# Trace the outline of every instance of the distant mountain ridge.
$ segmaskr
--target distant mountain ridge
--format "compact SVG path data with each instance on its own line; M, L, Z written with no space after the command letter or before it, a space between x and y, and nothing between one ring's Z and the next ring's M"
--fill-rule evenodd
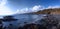
M50 14L60 14L60 8L56 8L52 9L53 8L49 9L46 9L35 12L29 14L46 14L50 12Z

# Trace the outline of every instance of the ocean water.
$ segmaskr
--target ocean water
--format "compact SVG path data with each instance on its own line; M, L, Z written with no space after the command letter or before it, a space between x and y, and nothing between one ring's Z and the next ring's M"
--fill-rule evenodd
M5 26L9 26L9 24L13 24L15 26L20 26L18 25L22 26L26 23L23 22L27 22L27 24L30 23L35 23L37 21L42 19L44 15L45 17L45 14L38 14L40 15L34 14L18 14L14 15L11 16L15 16L13 17L18 20L14 21L4 22L3 23L4 28Z

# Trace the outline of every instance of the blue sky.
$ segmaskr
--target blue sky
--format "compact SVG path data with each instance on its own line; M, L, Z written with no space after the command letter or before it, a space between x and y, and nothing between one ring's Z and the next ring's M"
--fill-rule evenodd
M45 7L57 5L60 5L60 0L8 0L8 6L14 8L21 8L28 7L32 7L36 5L41 5Z
M46 8L50 6L60 6L60 0L8 0L7 6L12 9L14 10L26 8L32 8L32 7L40 5Z
M3 0L1 1L0 2L0 10L1 14L0 12L1 16L2 14L6 14L4 15L11 13L9 14L18 13L24 13L31 12L35 12L43 9L54 8L60 8L60 0Z

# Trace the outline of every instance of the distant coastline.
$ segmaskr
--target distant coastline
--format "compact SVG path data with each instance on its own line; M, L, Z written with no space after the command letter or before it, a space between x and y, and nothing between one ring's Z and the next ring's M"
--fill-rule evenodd
M50 12L50 14L60 14L60 8L56 8L52 9L46 9L35 12L29 13L32 14L46 14Z

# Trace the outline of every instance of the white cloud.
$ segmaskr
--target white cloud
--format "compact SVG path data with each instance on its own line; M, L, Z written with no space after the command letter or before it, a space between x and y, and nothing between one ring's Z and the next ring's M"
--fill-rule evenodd
M22 9L16 9L18 10L14 13L20 13L18 14L22 13L20 14L24 13L28 13L29 8L28 10L28 8L24 8Z
M35 12L39 10L42 10L44 8L40 5L36 5L31 8L29 8L17 9L16 13L24 13Z
M0 5L0 15L12 15L14 12L6 6L5 5L7 2L7 0L1 0Z
M11 10L7 7L1 7L0 10L0 15L9 15L13 14L13 11Z
M20 14L21 13L25 13L34 12L45 9L56 8L60 8L60 6L49 6L46 8L44 8L44 7L40 5L36 5L31 8L29 8L17 9L17 11L15 12L10 9L6 6L5 5L7 2L7 0L2 0L0 3L0 15L10 15L18 13Z
M39 5L38 6L34 6L32 9L32 11L36 11L41 9L39 8L43 7Z
M52 8L52 9L56 8L60 8L60 6L49 6L45 9L48 9Z
M38 5L36 5L31 8L29 8L17 9L16 13L20 13L18 14L23 13L27 13L32 12L36 12L40 10L48 9L52 8L52 9L56 8L60 8L60 6L48 6L46 9L44 6Z
M7 2L7 0L1 0L0 2L0 6L4 6Z

